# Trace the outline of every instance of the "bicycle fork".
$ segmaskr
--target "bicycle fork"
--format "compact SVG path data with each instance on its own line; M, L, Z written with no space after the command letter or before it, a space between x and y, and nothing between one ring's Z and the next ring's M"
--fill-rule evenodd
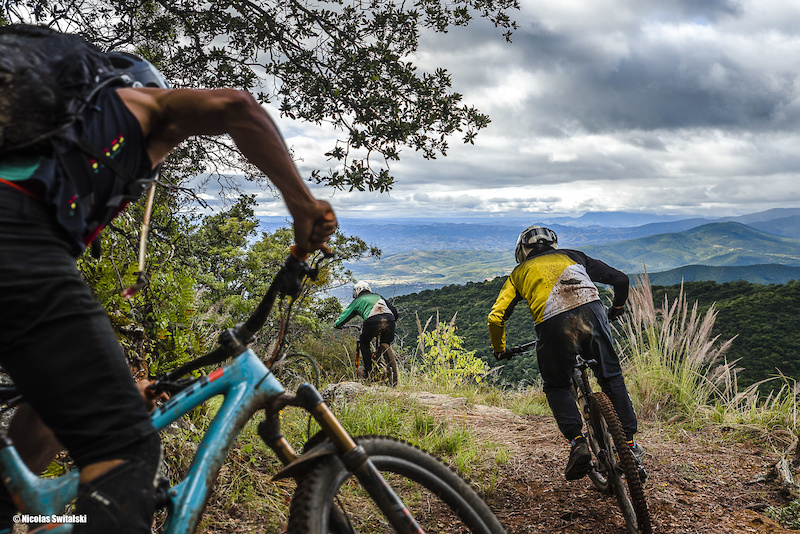
M326 405L318 391L311 384L303 384L298 388L294 402L288 403L300 405L313 416L333 445L342 463L359 481L384 514L397 533L404 534L424 534L424 531L416 521L410 511L389 485L372 462L363 447L357 444ZM314 455L298 456L280 431L277 410L267 410L275 414L259 425L259 434L284 464L285 468L274 477L277 479L302 475L309 463L318 456ZM327 450L320 453L326 454Z

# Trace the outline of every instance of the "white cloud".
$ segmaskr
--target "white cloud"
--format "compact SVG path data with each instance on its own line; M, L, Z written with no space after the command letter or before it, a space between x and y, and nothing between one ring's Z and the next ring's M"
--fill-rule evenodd
M337 192L313 185L314 194L330 200L341 216L364 214L375 217L471 215L530 212L577 213L588 210L643 210L705 216L738 214L774 207L800 207L798 180L800 135L800 3L775 0L561 0L523 0L513 44L504 43L499 31L483 20L443 35L425 34L415 58L423 71L442 66L451 72L454 89L464 95L464 101L491 115L492 123L468 146L453 138L447 157L427 161L407 148L391 170L397 181L392 194ZM330 165L323 153L332 147L337 134L329 127L277 120L304 176ZM281 206L266 196L260 210L280 215Z

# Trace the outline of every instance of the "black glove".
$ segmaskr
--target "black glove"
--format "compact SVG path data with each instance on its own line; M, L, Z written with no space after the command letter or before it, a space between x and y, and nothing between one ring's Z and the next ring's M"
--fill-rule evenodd
M503 350L505 351L499 352L494 352L494 357L495 355L496 360L500 361L502 360L511 359L515 354L507 349Z
M613 306L608 308L608 318L609 322L613 322L619 319L623 315L624 311L624 306L618 306L620 307Z

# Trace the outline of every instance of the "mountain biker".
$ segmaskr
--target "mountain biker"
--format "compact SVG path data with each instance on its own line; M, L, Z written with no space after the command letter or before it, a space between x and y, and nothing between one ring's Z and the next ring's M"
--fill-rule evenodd
M108 196L117 174L105 165L92 167L84 153L74 149L58 156L35 159L0 157L0 222L0 362L43 422L67 449L81 472L75 514L86 514L86 523L74 525L74 533L150 533L153 509L153 483L160 455L160 442L108 318L77 270L75 260L94 235L86 220L99 206L108 215L98 222L106 225L123 207ZM326 242L337 226L332 206L313 197L304 183L274 122L249 92L231 89L170 89L152 65L133 55L128 65L120 66L139 82L132 87L104 87L82 114L81 128L84 138L99 151L112 149L116 164L139 178L149 178L174 148L191 136L229 134L243 155L276 184L293 219L296 245L304 252L327 251ZM12 437L18 445L32 429L43 429L34 416ZM0 509L0 532L11 531L12 506ZM37 445L31 442L21 446L24 451Z
M578 353L586 360L596 360L593 371L603 391L608 395L619 417L634 456L640 461L644 454L643 448L633 439L637 429L637 417L625 385L618 356L613 347L610 322L618 319L623 313L628 294L629 282L627 275L579 251L558 249L557 235L550 229L534 225L524 230L517 240L515 257L518 264L505 282L488 317L489 332L495 357L501 360L512 356L506 352L504 324L519 301L526 300L534 320L537 337L537 359L547 399L561 432L572 445L565 473L567 480L580 479L589 472L591 455L583 431L583 422L572 393L572 372ZM606 311L594 282L610 284L614 289L613 305Z
M359 339L360 341L361 358L364 363L364 371L365 377L369 378L372 371L372 362L370 344L373 339L378 338L380 343L390 344L394 341L395 333L395 322L398 316L397 312L393 306L377 293L372 293L369 283L365 281L357 281L353 287L353 300L337 319L334 324L334 328L339 328L358 315L364 319Z

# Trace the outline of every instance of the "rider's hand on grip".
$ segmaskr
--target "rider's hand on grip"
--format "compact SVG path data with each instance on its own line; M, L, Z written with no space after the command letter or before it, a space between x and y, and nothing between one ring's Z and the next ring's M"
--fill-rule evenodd
M511 359L516 354L506 349L504 351L500 352L494 352L494 354L495 358L499 361L509 359Z
M609 322L613 322L619 319L623 315L624 311L624 306L618 306L620 307L613 306L608 308L608 318Z

